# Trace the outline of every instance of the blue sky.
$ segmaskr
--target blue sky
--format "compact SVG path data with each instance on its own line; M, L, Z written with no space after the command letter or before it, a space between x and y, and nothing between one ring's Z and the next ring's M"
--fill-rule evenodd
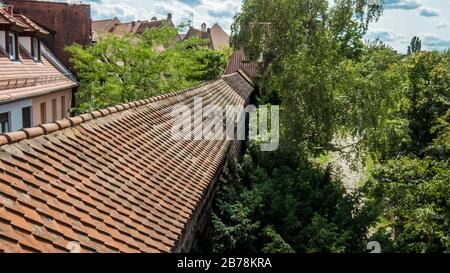
M427 49L434 48L442 50L450 47L450 0L385 0L385 13L379 21L371 25L366 38L370 39L379 38L400 52L405 53L410 40L415 35L419 35L423 41L423 47ZM159 18L164 17L170 12L174 15L175 23L185 22L193 17L195 26L199 27L204 21L210 26L217 22L228 32L234 16L240 10L241 0L85 0L82 2L92 4L93 19L102 19L117 16L123 21L138 20L147 20L154 16Z

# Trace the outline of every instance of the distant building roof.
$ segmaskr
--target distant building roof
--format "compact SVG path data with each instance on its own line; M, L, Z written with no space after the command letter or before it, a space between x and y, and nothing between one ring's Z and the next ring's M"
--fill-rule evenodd
M117 18L95 21L92 22L93 41L98 41L100 33L111 33L118 36L123 36L132 33L138 34L142 34L148 29L161 27L165 23L172 27L176 27L175 26L172 20L172 15L169 13L166 19L157 20L154 16L151 21L135 21L123 23Z
M254 78L258 77L259 75L258 69L258 65L256 61L250 61L246 56L245 52L242 50L235 50L230 58L227 68L225 72L225 75L234 73L238 71L239 70L243 70L249 77Z
M209 40L209 45L213 50L218 50L225 46L229 46L230 42L230 39L228 34L216 23L210 28L206 29L206 24L202 24L205 29L200 30L193 27L190 27L188 31L182 40L186 40L192 37L197 37Z
M116 17L112 19L93 21L91 27L92 31L92 40L94 41L98 41L99 35L100 34L105 32L109 32L117 25L121 24L121 21Z
M245 75L236 73L197 87L150 99L117 106L29 129L0 136L0 234L2 238L0 252L68 252L67 243L76 241L80 244L82 252L181 252L187 237L194 232L189 225L197 220L193 217L204 208L205 200L228 153L236 142L225 140L176 141L171 138L171 127L174 121L171 117L171 109L175 105L182 102L192 110L194 97L202 97L204 105L245 105L253 89Z

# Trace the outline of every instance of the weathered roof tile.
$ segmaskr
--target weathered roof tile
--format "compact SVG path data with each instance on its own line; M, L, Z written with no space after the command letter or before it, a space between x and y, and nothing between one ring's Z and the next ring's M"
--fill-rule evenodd
M171 107L182 101L192 109L194 102L193 96L202 96L204 104L233 105L244 105L253 88L239 73L195 87L155 98L122 105L7 135L0 135L0 200L2 209L11 211L0 215L9 228L0 230L0 237L7 238L0 243L0 251L13 252L53 252L68 251L64 245L71 241L79 242L83 252L169 252L174 250L185 232L186 227L201 204L203 196L213 181L232 142L223 140L176 141L171 138Z

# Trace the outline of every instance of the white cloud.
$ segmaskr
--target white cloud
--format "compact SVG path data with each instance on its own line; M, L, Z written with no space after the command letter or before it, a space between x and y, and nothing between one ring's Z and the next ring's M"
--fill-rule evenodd
M370 30L369 30L366 36L367 39L372 40L378 39L384 42L403 41L405 40L405 36L397 34L390 30L386 29L379 28L375 28Z
M396 9L409 10L413 10L418 8L422 5L415 0L384 0L384 8L387 9Z
M421 33L421 35L419 36L423 37L423 39L424 45L425 45L430 48L434 48L442 50L449 49L450 49L450 40L449 38L445 38L433 33Z
M439 10L433 8L425 7L421 7L419 13L421 16L428 17L435 17L440 16L440 14Z
M173 17L176 24L185 23L193 17L195 26L198 27L204 22L211 27L214 23L218 23L228 32L233 21L234 15L240 11L241 0L155 0L151 1L141 0L129 0L125 1L111 0L88 0L83 2L91 4L93 12L93 19L104 19L116 16L125 21L138 20L147 20L154 16L158 18L165 18L169 12L173 14Z

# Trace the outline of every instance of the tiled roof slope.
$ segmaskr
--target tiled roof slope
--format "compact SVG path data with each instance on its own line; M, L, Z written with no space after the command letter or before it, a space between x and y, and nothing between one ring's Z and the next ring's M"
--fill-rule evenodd
M38 127L0 136L0 209L0 252L67 252L67 243L74 241L81 243L82 252L170 252L175 250L184 230L219 168L232 141L174 141L170 135L172 123L171 110L173 105L183 102L192 109L194 97L201 96L204 104L241 105L246 101L227 83L236 81L235 88L242 88L239 93L250 94L252 86L238 73L199 86L195 88L110 108Z
M226 68L225 74L230 74L234 73L239 70L243 70L249 77L254 78L259 76L258 68L258 64L254 61L250 61L246 56L243 50L235 50L230 58L227 69Z
M31 97L75 87L77 84L62 73L41 53L41 63L36 63L27 51L21 46L19 48L19 56L20 62L12 62L0 46L0 104ZM43 53L44 49L40 52Z
M95 21L92 22L92 26L94 41L98 41L100 33L112 33L113 35L122 36L133 33L137 34L142 35L146 30L154 28L159 28L166 24L170 27L175 28L176 27L172 20L172 15L168 13L168 17L165 19L157 20L156 17L149 21L148 20L142 21L141 20L124 23L122 23L116 18L107 20ZM177 40L181 40L178 34Z
M17 18L16 18L7 12L4 8L0 8L0 25L10 25L14 27L17 27L21 29L25 29L29 26L26 23L22 22Z
M193 37L198 37L202 39L208 40L209 46L211 49L216 50L220 50L222 47L229 46L230 38L229 40L229 35L216 23L210 28L209 28L205 31L200 30L193 27L189 28L187 33L184 35L183 40L185 40L189 39Z

